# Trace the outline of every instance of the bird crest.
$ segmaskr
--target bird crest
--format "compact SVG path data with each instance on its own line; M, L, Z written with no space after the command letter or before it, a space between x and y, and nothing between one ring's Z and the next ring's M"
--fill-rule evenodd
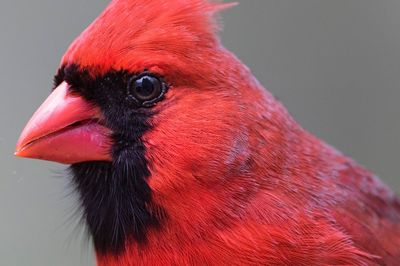
M150 60L153 64L157 61L169 61L174 58L188 57L192 60L196 59L195 51L202 48L212 47L219 43L214 33L219 27L214 14L222 10L236 5L236 3L221 3L202 0L151 0L147 1L131 0L113 0L106 9L72 44L67 51L62 60L61 65L76 64L83 68L88 68L94 74L103 74L112 68L118 70L122 69L134 72L144 67L149 67L146 61Z

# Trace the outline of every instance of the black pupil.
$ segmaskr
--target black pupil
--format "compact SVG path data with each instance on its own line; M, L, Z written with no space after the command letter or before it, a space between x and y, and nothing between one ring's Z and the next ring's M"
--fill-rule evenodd
M135 90L135 96L140 100L144 101L148 101L158 97L160 93L161 89L161 85L159 80L157 78L150 76L144 76L136 80L134 85L135 87L134 92Z

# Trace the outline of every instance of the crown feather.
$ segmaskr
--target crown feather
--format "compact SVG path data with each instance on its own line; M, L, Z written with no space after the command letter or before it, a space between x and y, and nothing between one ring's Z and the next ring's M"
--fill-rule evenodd
M62 59L62 65L73 64L98 72L104 72L112 69L134 71L141 67L140 62L146 61L145 55L151 54L154 61L163 56L171 58L190 58L194 60L198 55L194 52L200 49L206 49L220 44L215 33L219 28L215 18L215 13L235 5L237 3L229 3L213 2L202 0L114 0L98 18L75 40Z

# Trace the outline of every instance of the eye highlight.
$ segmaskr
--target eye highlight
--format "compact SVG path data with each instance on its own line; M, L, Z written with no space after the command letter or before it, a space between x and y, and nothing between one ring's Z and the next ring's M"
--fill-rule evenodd
M163 80L153 74L148 72L145 72L141 74L130 79L128 83L128 97L133 100L139 105L145 107L149 107L155 104L162 99L167 90L167 86Z

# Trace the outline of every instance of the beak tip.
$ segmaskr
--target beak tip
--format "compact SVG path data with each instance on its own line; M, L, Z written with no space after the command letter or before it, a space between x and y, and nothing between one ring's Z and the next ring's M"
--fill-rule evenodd
M19 157L24 157L22 153L22 149L19 147L17 147L14 153L14 156Z
M22 157L21 154L24 148L23 142L21 138L20 138L17 143L16 146L15 150L14 155L18 157Z

